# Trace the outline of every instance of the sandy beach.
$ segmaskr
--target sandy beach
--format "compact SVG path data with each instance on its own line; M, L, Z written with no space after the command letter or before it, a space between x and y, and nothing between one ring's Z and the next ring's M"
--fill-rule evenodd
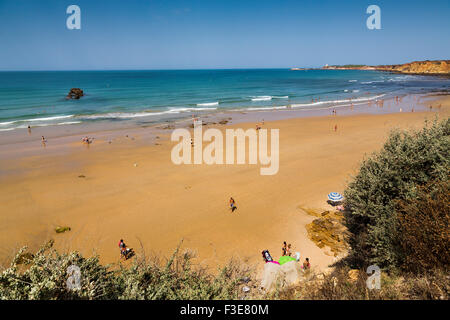
M260 176L259 165L174 165L169 156L175 143L170 141L170 130L160 131L158 137L146 135L144 129L97 134L95 142L88 147L80 142L81 135L65 137L53 148L51 141L45 149L41 145L38 134L30 152L15 156L13 145L3 143L2 149L8 148L14 156L1 158L0 211L0 240L3 245L0 252L0 261L3 265L22 245L28 245L33 250L51 238L55 240L56 248L63 250L77 250L86 255L99 253L103 263L120 262L117 244L121 238L139 253L143 247L147 255L151 253L169 256L183 238L183 247L197 251L197 263L214 267L224 263L233 257L252 264L261 263L261 250L268 249L276 259L280 256L282 242L287 241L303 257L309 257L313 266L324 270L335 258L326 250L322 250L308 239L305 226L314 219L299 208L330 209L325 199L330 191L343 192L347 183L356 172L364 156L380 148L391 130L395 128L406 129L422 127L425 119L444 118L449 116L450 98L441 96L433 105L443 104L440 109L434 108L430 111L413 112L406 110L400 113L326 116L266 121L263 128L280 130L280 166L278 174L271 176ZM211 125L206 127L229 128L255 128L255 123L244 122L221 126ZM71 231L56 235L54 228L60 225L71 226ZM235 199L238 209L232 214L227 203L231 195Z

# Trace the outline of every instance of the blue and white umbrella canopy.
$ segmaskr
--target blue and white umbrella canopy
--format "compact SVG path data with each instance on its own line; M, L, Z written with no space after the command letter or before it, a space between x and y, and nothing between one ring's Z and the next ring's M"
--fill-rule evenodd
M335 192L332 192L328 194L328 199L331 201L336 202L341 201L343 200L343 196L339 193Z

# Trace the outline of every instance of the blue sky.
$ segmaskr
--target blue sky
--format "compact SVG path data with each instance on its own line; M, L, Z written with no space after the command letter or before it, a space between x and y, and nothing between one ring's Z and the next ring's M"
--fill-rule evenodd
M300 66L313 67L329 64L390 64L429 59L450 59L450 0L419 1L391 0L382 1L348 0L337 1L307 0L128 0L60 0L56 1L14 0L0 0L0 70L76 70L99 69L185 69L208 68L270 68ZM81 9L82 30L67 30L66 25L66 7L76 3ZM366 7L376 3L381 9L381 30L369 30L366 26Z

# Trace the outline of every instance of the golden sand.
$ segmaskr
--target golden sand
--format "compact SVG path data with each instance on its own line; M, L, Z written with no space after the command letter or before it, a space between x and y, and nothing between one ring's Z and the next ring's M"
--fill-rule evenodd
M261 250L268 249L276 260L281 253L282 241L291 242L294 252L299 251L303 259L308 256L313 266L324 268L333 261L333 257L309 240L305 226L315 218L298 208L331 209L326 202L329 191L343 192L347 183L356 172L364 156L380 148L392 128L420 128L426 118L432 120L437 112L440 118L448 117L449 98L442 100L442 109L429 112L408 112L378 115L334 116L294 119L266 122L264 128L278 128L280 132L280 166L278 174L271 176L259 175L259 165L174 165L170 158L171 148L176 144L169 139L169 131L158 140L158 144L140 139L117 138L112 144L98 139L88 148L80 143L78 136L67 147L68 151L57 155L41 153L26 157L2 162L2 171L9 173L1 177L0 192L0 240L2 244L0 262L5 263L22 244L34 249L52 237L58 249L65 250L78 250L85 255L100 254L102 262L109 263L119 262L118 240L123 238L127 244L139 252L142 245L148 255L154 253L169 256L182 238L184 248L196 250L199 263L211 266L225 263L231 256L253 264L261 261ZM226 128L254 128L254 123L217 126L222 130ZM235 199L238 209L231 214L228 203L230 196ZM70 231L57 234L54 229L59 226L70 226Z

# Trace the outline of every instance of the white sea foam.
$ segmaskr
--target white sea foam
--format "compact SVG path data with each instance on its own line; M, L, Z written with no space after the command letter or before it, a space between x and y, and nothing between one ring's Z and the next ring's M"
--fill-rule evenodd
M277 106L275 107L263 107L251 108L241 109L239 110L246 111L257 111L272 110L285 109L288 107L286 106Z
M57 123L57 125L63 125L78 124L83 122L80 121L72 121L68 122L65 122Z
M208 103L198 103L197 106L215 106L219 105L219 102L212 102Z
M0 129L0 131L9 131L17 129L24 129L28 128L28 124L23 124L14 127L2 129ZM45 127L49 126L63 124L61 123L37 123L39 124L35 124L31 127Z
M255 97L254 97L250 100L255 101L268 101L272 100L272 96L257 96Z
M75 115L64 115L66 116L62 116L46 117L40 118L22 119L8 122L4 122L0 123L0 125L4 125L3 126L12 124L16 123L25 122L34 122L41 121L39 122L52 121L57 120L70 118L74 116Z
M202 111L211 110L215 110L218 108L196 108L192 107L192 108L186 107L188 108L169 108L169 110L158 112L147 112L149 111L130 113L118 113L120 112L112 113L101 114L85 115L81 115L76 117L76 119L86 119L90 120L99 119L130 119L135 118L155 116L169 114L177 114L183 112Z
M132 118L146 117L150 116L161 115L168 112L147 112L125 113L119 113L115 112L117 113L96 114L90 115L77 116L77 119L113 119Z
M299 108L311 106L327 104L335 104L351 102L355 102L368 101L372 100L377 99L385 95L386 94L382 94L380 95L368 97L363 97L352 99L335 100L325 101L320 101L311 103L299 104L292 104L291 107L295 108Z
M164 112L167 113L178 113L183 112L200 111L213 110L217 110L217 108L201 108L195 107L197 108L171 108L167 111Z
M73 115L67 115L63 116L58 116L50 117L38 118L23 120L18 120L21 121L25 122L32 121L50 121L62 119L65 119L73 117Z
M361 82L361 84L365 84L380 83L385 82L385 80L376 80L372 81L369 81Z
M288 96L272 96L273 99L287 99L290 97Z
M357 82L359 80L350 80L347 82Z
M17 121L11 121L9 122L4 122L0 123L0 125L7 125L15 123Z

